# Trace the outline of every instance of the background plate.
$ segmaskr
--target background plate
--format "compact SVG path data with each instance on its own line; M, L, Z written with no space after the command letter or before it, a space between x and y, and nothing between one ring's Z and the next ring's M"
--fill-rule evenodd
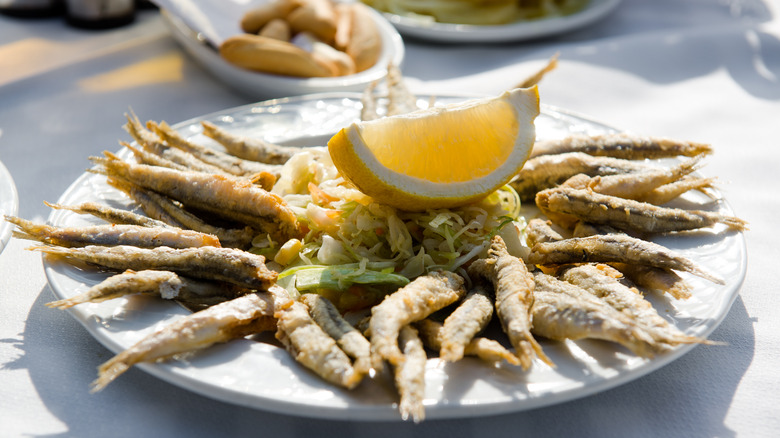
M17 214L18 206L18 196L15 184L10 173L1 161L0 164L0 218L3 214L12 216ZM11 236L14 226L4 220L0 220L0 253L2 252Z
M595 23L607 15L620 4L622 0L591 0L588 5L579 12L566 16L519 22L505 25L483 26L428 22L392 14L384 13L385 17L395 26L402 35L433 41L447 43L474 43L518 41L546 37L575 30Z
M537 360L529 373L512 366L492 367L470 358L448 365L436 359L428 359L426 374L426 418L458 418L518 411L558 403L593 394L638 378L669 363L692 349L693 345L683 346L653 359L642 359L613 344L598 341L554 342L541 340L544 351L558 365L554 370ZM166 381L215 399L255 408L301 416L360 421L399 419L396 393L390 380L379 378L365 381L356 390L348 391L329 385L296 363L268 334L259 341L244 339L217 346L190 356L187 360L156 364L140 364L140 368ZM207 120L242 134L262 134L266 140L301 145L323 145L336 130L358 119L361 105L359 93L341 93L282 99L227 110L177 124L181 133L195 141L207 143L208 139L201 134L200 121ZM695 277L685 277L694 289L693 298L676 302L663 297L650 297L659 314L671 320L687 334L708 336L726 315L744 278L746 267L746 251L743 234L716 228L657 240L726 279L726 285L717 285ZM115 353L127 348L157 328L188 313L176 304L143 297L129 297L101 303L80 305L68 310L100 342ZM106 277L104 273L45 257L44 268L55 297L62 299L81 293ZM539 139L560 137L575 133L593 134L615 132L612 128L555 108L544 107L536 123ZM106 184L102 176L85 173L71 185L57 202L64 204L93 201L131 208L124 196ZM92 220L63 210L51 213L50 222L56 225L84 225ZM724 201L711 204L711 209L731 215L731 210ZM464 100L462 96L439 97L438 103ZM428 101L428 96L420 96L421 107Z

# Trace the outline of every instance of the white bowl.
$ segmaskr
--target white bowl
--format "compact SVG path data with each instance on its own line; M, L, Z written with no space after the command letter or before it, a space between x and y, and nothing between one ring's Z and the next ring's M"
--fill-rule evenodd
M257 100L324 92L343 91L362 91L371 83L385 77L387 73L387 66L391 63L400 67L404 58L405 50L402 38L392 25L380 14L372 9L369 10L378 27L382 40L382 51L378 60L374 66L357 74L338 77L312 78L300 78L256 72L235 66L223 60L215 47L177 16L162 9L162 17L171 30L172 35L197 62L218 79L250 98ZM236 17L237 24L241 17Z

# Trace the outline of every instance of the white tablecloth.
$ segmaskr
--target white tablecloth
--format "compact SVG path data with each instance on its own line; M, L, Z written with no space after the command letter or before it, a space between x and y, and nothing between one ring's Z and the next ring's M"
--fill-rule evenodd
M625 0L612 15L590 28L542 41L489 45L437 45L408 39L404 73L417 92L465 91L499 93L542 65L553 53L560 52L560 66L540 84L541 100L633 132L710 142L716 151L707 161L707 174L719 176L721 188L737 215L749 221L747 277L732 308L711 338L727 345L701 346L663 368L637 380L590 397L535 410L482 418L427 421L419 425L397 422L370 423L315 420L248 409L205 398L133 369L97 395L88 392L98 366L112 355L66 313L43 306L53 298L43 272L40 255L23 250L29 243L12 239L0 257L0 436L275 436L436 436L665 436L770 437L780 432L780 297L775 273L780 239L774 227L780 214L780 25L778 0ZM156 11L146 11L129 27L97 32L70 29L60 19L22 20L0 16L0 159L11 172L20 194L19 216L44 221L49 212L43 201L54 201L87 167L87 156L118 148L124 112L131 108L147 119L174 122L250 102L203 71L175 43Z

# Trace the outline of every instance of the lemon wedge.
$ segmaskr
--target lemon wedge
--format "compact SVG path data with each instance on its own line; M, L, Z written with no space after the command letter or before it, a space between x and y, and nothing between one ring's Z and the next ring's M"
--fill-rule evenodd
M499 96L472 100L364 122L356 122L341 130L329 140L328 147L332 160L342 176L364 193L381 203L410 211L455 207L479 200L505 184L519 171L529 157L535 138L534 120L539 114L539 92L535 87L506 91Z

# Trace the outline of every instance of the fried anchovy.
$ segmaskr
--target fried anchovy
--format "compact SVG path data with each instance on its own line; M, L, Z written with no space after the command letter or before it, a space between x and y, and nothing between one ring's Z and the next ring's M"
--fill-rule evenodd
M601 194L615 196L630 199L638 199L663 186L678 181L699 168L700 157L690 159L670 168L660 168L636 174L625 174L589 177L583 174L578 174L564 182L562 186L580 189L588 189Z
M250 291L230 284L197 280L180 276L172 271L152 270L135 271L127 270L122 273L111 276L81 294L61 300L45 303L48 307L64 309L88 302L94 303L114 299L133 294L142 294L159 296L164 299L175 300L180 302L189 308L203 308L233 299Z
M189 153L201 160L236 176L250 176L262 172L274 173L278 176L280 169L280 165L270 165L240 158L214 149L209 148L191 141L185 138L166 123L164 122L159 123L148 122L147 125L168 144L174 147Z
M273 330L276 324L273 315L276 297L269 293L251 293L180 318L152 333L100 366L98 378L92 383L92 392L98 392L135 364L143 362L150 362L168 359L180 354L201 350L217 343L225 342L259 332Z
M536 197L536 204L544 213L554 221L568 221L572 223L580 220L597 224L609 225L622 230L643 233L659 233L697 229L721 223L732 229L745 230L747 225L745 221L738 218L700 210L688 210L673 208L665 208L642 202L600 194L587 190L558 187L539 192Z
M222 281L252 289L266 290L276 282L277 273L268 269L265 264L265 258L245 251L229 248L206 247L178 249L165 247L149 248L141 248L130 246L115 246L111 247L95 246L87 246L79 248L36 246L29 249L49 254L71 258L117 270L125 270L130 269L138 271L147 269L168 270L196 278Z
M536 243L564 240L561 234L554 230L551 226L551 222L537 218L529 220L524 231L526 242L529 247L533 247Z
M535 299L532 309L534 320L533 332L548 339L557 340L601 339L619 343L641 357L652 357L658 352L664 350L646 332L627 317L602 300L579 287L540 272L534 274L535 286L534 295Z
M276 337L286 348L299 363L308 368L327 381L346 388L351 389L358 385L362 379L362 375L355 372L349 358L338 346L335 340L328 335L312 318L305 304L295 301L291 306L275 313L278 323Z
M183 165L157 154L153 153L148 150L140 148L126 142L120 142L121 145L131 151L135 159L140 164L144 164L165 167L177 170L186 171L191 169Z
M253 184L250 180L220 175L207 174L200 172L184 172L166 168L125 162L109 152L105 152L106 157L91 157L92 161L104 167L105 174L119 177L143 188L149 189L177 200L185 205L212 213L226 219L239 221L268 233L280 241L285 241L300 234L296 216L281 197L270 193Z
M168 223L126 210L115 208L92 202L85 202L75 205L65 205L49 203L44 201L44 204L54 209L68 210L80 214L88 214L113 224L118 224L137 225L149 227L173 227Z
M380 303L372 308L372 315L369 326L372 360L372 365L376 368L380 367L384 359L396 366L403 361L403 355L398 346L397 340L400 329L404 326L427 317L432 313L453 303L465 295L464 280L459 275L446 271L434 272L418 277L408 284L389 295Z
M661 205L669 202L677 198L684 193L693 190L697 190L703 192L712 198L715 198L705 189L710 189L714 186L716 179L711 178L687 177L677 181L663 185L649 192L635 198L637 201L644 202L656 205Z
M618 270L633 283L642 288L649 291L658 291L662 293L667 293L677 299L687 299L691 297L691 292L692 288L676 273L669 269L651 266L611 262L610 265ZM572 233L573 237L585 237L604 234L624 234L620 231L607 225L595 225L584 222L578 222Z
M45 224L39 224L17 217L5 216L6 220L16 225L18 229L13 232L16 237L59 246L72 247L78 247L90 245L103 245L107 246L128 245L147 248L161 246L165 246L173 248L185 248L207 246L221 246L218 238L212 235L190 230L186 230L169 227L150 227L135 225L102 224L79 227L57 227Z
M331 302L322 296L315 294L304 294L301 298L302 302L307 305L309 313L313 319L330 337L334 339L342 350L354 360L353 365L355 372L364 375L368 373L371 367L370 352L370 343L359 331L346 321Z
M464 349L464 356L475 356L484 361L494 363L504 361L513 365L519 365L520 361L516 356L497 341L483 337L476 336L467 343ZM428 318L414 323L425 346L430 349L436 351L441 351L441 336L442 324Z
M643 289L650 291L657 291L663 293L667 293L676 299L689 299L692 295L692 287L685 280L672 270L648 266L617 263L610 264L617 269L635 284Z
M377 110L377 98L375 94L375 90L378 83L372 82L364 89L361 95L361 100L362 106L360 119L363 121L368 121L380 118L380 116Z
M135 114L125 114L128 121L123 127L141 147L141 150L148 154L159 156L165 162L173 163L173 166L164 166L178 169L183 168L194 171L198 171L215 174L228 174L223 169L204 162L191 154L164 144L162 140L155 134L145 128ZM150 163L144 163L142 160L142 164L152 164Z
M258 138L248 137L236 135L225 130L210 122L204 121L201 124L203 128L203 134L221 144L226 150L230 154L243 159L270 164L284 164L296 153L300 152L301 148L293 146L282 146L266 142Z
M406 325L400 329L398 341L404 356L404 360L394 367L394 380L400 396L399 410L403 419L407 420L410 416L414 422L418 423L424 420L425 412L423 403L425 390L425 368L427 361L427 356L416 329L412 326Z
M197 216L186 210L179 204L167 197L153 191L142 188L120 178L110 177L107 182L114 187L120 189L140 205L148 215L153 216L182 228L189 229L217 236L222 246L242 249L246 248L257 233L251 227L235 228L226 228L214 226L204 221Z
M470 275L484 278L492 282L495 292L495 308L504 331L508 337L524 370L531 367L533 358L537 357L552 367L552 362L544 353L541 347L531 332L532 322L531 307L534 301L534 280L523 261L509 254L503 241L500 236L495 236L491 242L487 258L475 261L469 268Z
M539 156L528 160L520 171L510 183L522 200L533 200L536 193L542 190L553 187L578 174L585 174L590 176L645 172L656 168L646 163L608 157L596 157L577 152L563 154Z
M555 140L542 141L535 144L531 154L532 157L575 152L580 152L596 156L606 156L631 160L669 158L679 156L693 157L712 153L712 148L709 144L655 137L640 136L623 133L590 136L577 135Z
M601 262L607 263L614 262L650 266L687 272L720 284L724 284L723 280L715 275L707 272L688 259L677 254L662 245L636 238L623 234L608 234L566 239L554 242L545 242L534 245L528 257L528 262L540 265L557 265L574 263Z
M621 312L645 328L648 334L655 340L672 346L684 343L707 343L704 339L694 336L686 335L665 319L661 317L651 304L635 289L621 282L622 275L615 268L605 265L584 264L567 268L560 274L560 279L578 286L602 299L615 309Z
M473 287L469 289L467 295L451 314L445 319L441 333L441 345L440 356L444 361L454 362L459 360L463 357L466 347L473 338L487 326L493 316L493 301L490 295L489 286L482 281L476 281Z
M107 184L123 192L140 206L139 207L150 217L165 223L173 227L185 229L189 228L169 214L157 203L149 196L150 190L146 190L119 177L107 177Z

